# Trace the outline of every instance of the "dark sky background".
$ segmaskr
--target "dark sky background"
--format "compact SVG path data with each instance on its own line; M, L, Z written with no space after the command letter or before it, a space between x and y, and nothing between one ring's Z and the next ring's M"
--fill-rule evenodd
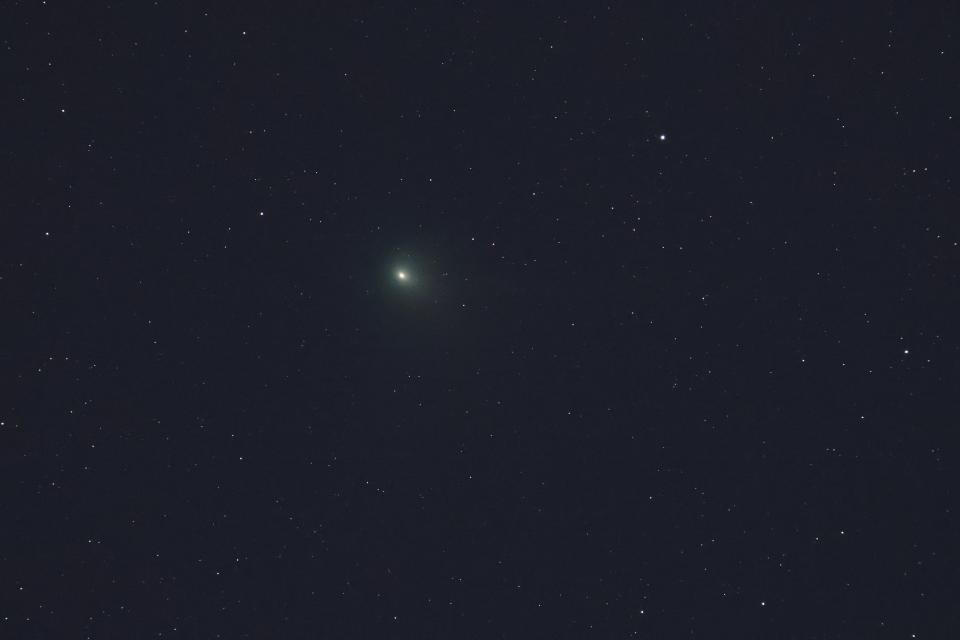
M960 633L956 470L960 397L960 204L956 182L960 159L960 11L954 2L753 3L530 2L314 3L22 2L0 3L0 318L0 638L362 639L701 638L948 638Z

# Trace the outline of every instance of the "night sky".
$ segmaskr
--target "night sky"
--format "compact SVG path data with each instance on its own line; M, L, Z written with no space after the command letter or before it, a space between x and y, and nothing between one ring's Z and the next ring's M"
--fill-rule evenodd
M21 639L616 639L639 638L835 639L960 637L957 468L960 358L960 8L955 2L752 3L516 2L88 2L21 0L0 3L0 620L0 638Z

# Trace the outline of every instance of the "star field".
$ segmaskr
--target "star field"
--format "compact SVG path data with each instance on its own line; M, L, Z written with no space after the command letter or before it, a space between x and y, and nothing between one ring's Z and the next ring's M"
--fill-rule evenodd
M960 14L953 3L726 5L606 3L64 3L8 2L0 26L4 78L0 255L0 638L790 638L951 638L960 632L956 468L960 340L957 74Z

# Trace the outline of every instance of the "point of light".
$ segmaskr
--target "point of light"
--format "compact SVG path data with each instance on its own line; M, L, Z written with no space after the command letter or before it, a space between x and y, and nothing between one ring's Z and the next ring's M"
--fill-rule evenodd
M666 134L660 134L659 137L660 141L665 141L666 139Z
M407 273L403 271L398 271L397 274L397 278L402 281L406 281L408 277Z

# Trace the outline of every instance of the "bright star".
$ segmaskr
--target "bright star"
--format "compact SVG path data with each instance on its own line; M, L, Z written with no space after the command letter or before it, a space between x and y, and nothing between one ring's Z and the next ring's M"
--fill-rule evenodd
M398 271L397 274L397 278L402 281L406 281L408 277L407 273L403 271Z

